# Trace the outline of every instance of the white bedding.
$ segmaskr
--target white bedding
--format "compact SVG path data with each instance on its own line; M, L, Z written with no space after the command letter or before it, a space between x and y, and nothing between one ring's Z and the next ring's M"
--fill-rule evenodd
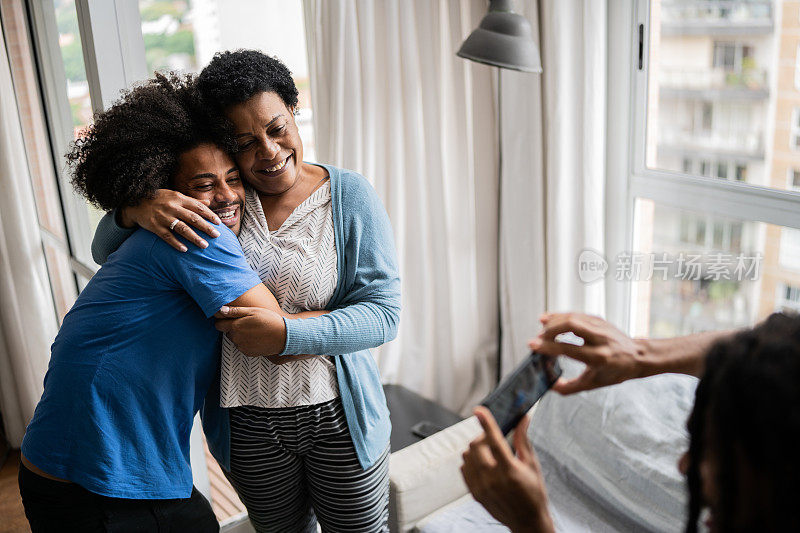
M535 411L531 435L542 464L551 502L551 510L557 530L563 532L680 531L684 528L686 501L685 483L677 468L677 461L688 445L685 423L693 403L697 380L686 376L667 375L627 382L621 385L566 397L549 392ZM508 531L473 501L433 516L420 530L425 533L443 533L469 531L488 533ZM575 375L580 366L569 361L561 361L567 375Z
M534 415L532 435L536 449L549 454L597 504L615 515L626 517L644 528L657 531L681 531L685 520L686 492L684 479L677 469L677 462L688 446L685 424L693 402L697 379L685 376L663 375L567 397L551 393L546 395ZM577 365L566 360L565 372L575 375Z

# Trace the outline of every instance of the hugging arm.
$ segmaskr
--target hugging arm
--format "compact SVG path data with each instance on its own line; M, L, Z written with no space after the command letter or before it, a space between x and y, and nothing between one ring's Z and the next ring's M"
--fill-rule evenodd
M299 354L334 355L350 353L379 346L396 337L400 311L400 283L393 237L388 216L374 190L366 184L354 203L359 205L349 207L359 213L346 221L349 226L344 244L344 263L339 265L340 277L344 276L347 293L330 312L317 317L285 320L285 345L281 356ZM248 309L230 309L235 315L221 325L229 336L245 354L254 350L274 329L267 319Z
M263 284L258 284L237 298L215 315L218 319L216 327L230 336L232 341L236 343L236 335L242 335L241 329L233 333L225 326L226 322L230 322L230 306L240 309L246 309L248 313L240 315L242 318L257 316L260 323L269 333L260 337L258 344L253 346L246 352L242 350L246 355L255 356L266 356L274 363L279 364L312 356L307 354L301 354L294 357L275 357L284 350L286 337L286 328L284 318L294 319L321 316L328 311L310 311L292 315L281 311L279 305L274 296ZM241 328L247 328L252 319L241 321Z
M101 265L139 226L157 235L175 249L183 252L187 251L186 245L178 239L177 235L182 236L193 245L202 248L208 247L208 242L195 231L200 230L204 235L214 238L220 234L207 220L220 225L220 219L203 203L173 190L159 189L153 198L143 201L137 206L118 208L106 214L99 223L92 242L92 255L95 262ZM170 226L176 218L179 222L171 230Z

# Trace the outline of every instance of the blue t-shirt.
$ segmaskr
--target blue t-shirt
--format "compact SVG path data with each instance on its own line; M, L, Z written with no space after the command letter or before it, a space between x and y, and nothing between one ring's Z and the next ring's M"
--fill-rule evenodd
M148 231L140 230L130 237L89 282L68 314L52 346L49 368L44 380L44 392L21 445L25 457L48 474L77 483L92 492L112 497L144 499L189 498L192 486L189 449L189 439L194 417L201 405L218 368L220 336L211 317L221 308L261 282L244 258L239 242L230 230L219 225L221 236L210 240L205 251L189 244L187 253L179 253Z

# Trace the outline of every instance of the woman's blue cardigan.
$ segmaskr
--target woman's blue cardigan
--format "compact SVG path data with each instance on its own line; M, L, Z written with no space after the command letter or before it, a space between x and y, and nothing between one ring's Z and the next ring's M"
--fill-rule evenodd
M365 178L355 172L321 164L330 174L334 233L337 256L338 284L327 308L331 312L320 317L286 320L286 346L281 355L307 354L334 355L340 394L350 432L361 466L366 469L380 457L389 442L391 425L377 366L369 350L393 339L397 332L401 300L397 258L391 226L383 204ZM219 406L219 374L208 394L201 413L205 435L212 454L224 468L230 470L230 428L228 410ZM133 232L116 225L114 213L109 213L101 220L92 245L94 260L101 263Z

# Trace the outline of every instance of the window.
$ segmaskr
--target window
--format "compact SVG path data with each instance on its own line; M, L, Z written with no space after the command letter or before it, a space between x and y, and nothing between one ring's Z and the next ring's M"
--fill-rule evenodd
M800 191L800 170L793 168L789 168L788 171L787 184L787 188L790 190Z
M746 165L742 164L736 164L735 169L735 180L741 182L746 181L747 175L747 169Z
M700 166L700 175L705 176L710 176L711 167L712 167L711 163L707 160L702 160Z
M311 100L302 5L300 0L280 2L281 17L274 17L275 3L246 0L230 0L220 1L177 2L173 0L138 0L148 73L162 69L198 72L211 60L216 52L243 48L260 50L280 58L292 72L299 94L297 122L304 148L304 160L316 161L312 119Z
M793 150L800 150L800 108L794 108L792 113L792 117L790 139L790 145Z
M796 90L800 90L800 45L798 45L797 49L795 62L794 81L794 85Z
M800 229L787 228L783 228L780 235L779 252L779 265L782 269L800 272Z
M727 179L728 175L728 166L726 162L718 162L717 164L716 177L723 179Z
M42 103L32 45L28 36L25 10L19 2L1 2L0 8L3 24L3 30L7 45L13 84L21 120L21 126L29 172L31 176L40 230L44 238L43 246L56 313L60 322L75 301L77 294L76 280L71 265L71 259L62 207L59 198L57 175L52 163L46 130L46 119Z
M709 102L703 102L701 106L701 131L707 132L712 130L713 110L713 105Z
M713 62L713 66L732 70L736 67L738 51L737 42L715 42L714 45Z
M784 312L788 311L795 312L800 312L800 287L780 283L777 289L775 312Z
M8 44L16 96L19 102L25 143L46 259L57 312L62 318L97 268L91 259L90 244L100 214L73 191L64 170L63 157L72 141L91 123L93 112L102 110L118 98L120 91L145 78L156 69L199 71L219 49L257 48L283 59L293 72L300 94L298 124L306 149L304 155L307 160L315 160L310 91L301 0L281 0L279 17L272 16L278 2L255 2L251 0L225 0L206 0L142 0L138 2L89 2L81 0L53 0L46 2L23 2L19 0L0 0L1 25ZM208 495L218 517L231 523L244 515L242 505L217 467L205 477L207 458L203 453L201 433L197 421L192 431L191 461L197 487Z
M700 3L671 0L638 0L637 5L647 28L658 28L647 34L647 64L642 66L648 73L650 115L647 122L646 160L648 168L689 174L681 161L690 153L693 159L717 161L730 158L734 154L741 159L742 169L728 168L725 179L785 189L784 180L774 181L769 159L778 155L771 148L772 135L780 136L781 117L777 114L775 104L780 84L771 73L785 47L777 45L772 1L756 0L752 2L727 2L720 0ZM722 169L700 167L693 168L695 175L722 178ZM794 65L797 46L796 39L792 44L790 59ZM722 25L727 29L725 39L718 38ZM782 38L790 40L792 30L786 29Z
M797 38L800 22L796 17L780 18L787 4L768 0L692 2L673 0L635 0L633 36L637 39L641 23L643 31L641 68L635 41L632 53L633 96L629 187L631 216L628 251L649 258L651 277L630 278L628 300L632 334L662 336L751 324L795 298L784 287L800 288L800 199L788 190L800 190L800 107L796 103L794 69L777 69L777 65L799 64ZM669 259L661 275L656 276L656 258ZM726 27L725 38L720 38L719 27Z

